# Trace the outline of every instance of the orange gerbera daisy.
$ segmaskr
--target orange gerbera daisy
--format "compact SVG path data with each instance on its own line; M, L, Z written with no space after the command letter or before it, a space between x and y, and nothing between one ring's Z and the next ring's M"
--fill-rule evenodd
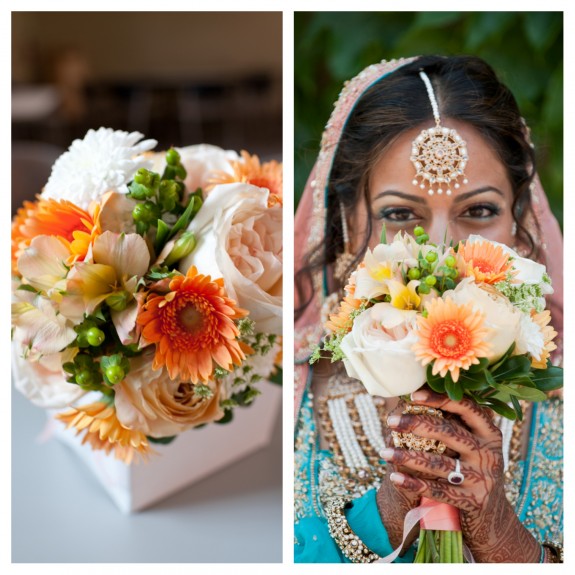
M238 340L239 332L234 320L247 316L247 311L238 307L235 301L227 297L222 279L212 280L210 276L199 274L195 266L191 266L186 276L177 276L169 282L169 293L162 295L153 293L149 295L143 310L138 317L137 322L142 328L142 336L146 343L156 343L156 348L153 369L166 365L171 379L191 380L194 384L211 378L216 364L227 370L232 370L234 365L240 365L245 358L245 351Z
M330 319L325 323L325 327L333 333L344 331L346 333L352 330L353 322L351 316L352 312L356 310L360 307L362 300L356 299L350 296L345 296L340 303L337 313L330 315Z
M208 191L216 185L238 182L247 183L260 187L268 189L270 193L268 200L268 207L278 204L283 205L283 177L282 164L276 161L265 162L261 164L257 155L251 155L245 151L240 151L243 161L231 161L230 163L234 173L218 172L209 180Z
M87 253L89 246L100 232L98 221L99 208L97 207L93 216L67 200L39 199L34 202L26 201L14 217L12 225L12 269L17 274L17 259L28 246L34 237L41 235L56 236L62 239L70 250L69 264L77 260L83 260Z
M454 382L458 381L460 369L467 369L473 364L480 363L478 358L487 356L490 346L485 340L489 334L490 330L484 326L484 315L478 311L474 311L472 302L465 305L458 305L450 299L435 298L427 307L428 317L421 316L417 317L419 336L419 340L412 348L417 358L424 365L434 361L432 374L440 374L443 378L449 370Z
M550 353L557 348L556 344L551 341L556 337L557 333L551 325L548 325L551 320L551 315L549 310L544 310L543 312L537 313L532 311L531 316L532 320L538 325L543 335L544 341L544 345L539 360L532 358L532 368L545 369L547 366L547 360L550 356Z
M69 411L54 416L67 424L67 428L75 427L78 435L86 431L81 444L89 443L96 450L103 450L108 454L113 451L116 458L123 461L128 465L137 460L136 455L146 460L153 451L150 446L145 433L127 428L118 420L114 406L101 400L93 403L70 409Z
M465 275L474 277L476 282L481 283L494 284L506 279L507 274L512 270L512 263L508 254L504 252L501 246L495 245L487 241L483 242L480 241L466 244L460 243L458 253L463 263Z

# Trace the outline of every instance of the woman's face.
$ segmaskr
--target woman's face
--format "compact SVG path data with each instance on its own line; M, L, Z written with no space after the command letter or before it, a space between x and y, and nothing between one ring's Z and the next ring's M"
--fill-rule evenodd
M456 190L452 187L453 195L429 195L427 190L413 184L415 169L410 159L412 143L424 127L418 127L403 134L389 147L375 165L368 183L370 208L372 215L372 234L368 246L373 247L379 243L382 225L386 226L388 242L400 230L412 233L415 226L423 226L433 243L440 243L446 238L455 242L466 238L471 234L479 234L491 240L513 245L512 188L503 165L490 146L474 128L462 122L449 120L444 123L450 128L455 128L467 144L469 160L466 169L467 185L459 178L460 188ZM352 242L357 249L362 245L366 230L365 223L369 214L363 201L351 220Z

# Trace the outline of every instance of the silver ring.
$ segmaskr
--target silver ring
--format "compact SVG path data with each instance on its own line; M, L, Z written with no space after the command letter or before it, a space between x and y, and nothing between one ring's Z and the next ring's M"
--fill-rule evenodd
M447 479L450 484L457 485L461 485L464 481L465 477L460 471L460 460L456 458L456 464L455 471L449 473Z

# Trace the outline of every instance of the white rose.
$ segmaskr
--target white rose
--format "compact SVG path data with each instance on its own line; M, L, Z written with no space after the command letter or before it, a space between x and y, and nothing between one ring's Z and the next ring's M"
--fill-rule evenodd
M446 291L443 295L444 299L450 298L457 304L473 303L474 310L478 310L485 315L485 326L493 330L491 337L489 338L490 350L488 357L490 364L498 360L518 337L522 312L513 306L504 296L499 295L494 291L487 291L474 283L474 278L466 278L453 290Z
M513 258L513 268L518 272L514 277L514 282L530 284L540 284L542 294L552 294L554 291L550 283L543 278L548 278L545 266L530 259L519 256L517 252L504 244L495 241L487 240L479 235L470 235L467 241L471 243L480 242L489 242L494 245L501 247L504 252Z
M68 383L61 368L62 363L71 359L58 353L45 356L39 361L32 361L21 357L22 347L15 342L13 346L12 357L12 371L15 388L36 405L42 408L60 409L69 406L86 393L77 385Z
M243 183L216 185L187 229L195 233L198 243L193 252L180 262L180 272L185 273L194 264L200 273L223 279L229 297L237 301L240 307L249 310L251 319L256 322L256 331L280 334L282 326L282 211L279 205L271 208L267 207L269 190Z
M356 318L351 332L342 339L341 348L346 358L344 362L348 375L360 380L370 394L385 397L392 397L410 393L422 386L426 380L426 369L416 359L412 346L418 341L415 329L417 312L412 310L400 310L387 303L379 303L370 308Z

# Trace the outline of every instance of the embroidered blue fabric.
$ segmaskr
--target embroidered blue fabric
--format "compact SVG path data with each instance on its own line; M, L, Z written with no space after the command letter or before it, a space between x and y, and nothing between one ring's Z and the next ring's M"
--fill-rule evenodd
M561 399L553 398L533 406L528 448L525 460L512 462L507 474L508 496L522 522L539 541L550 540L562 541L563 525L563 488L562 479L563 457L563 403ZM335 469L330 451L319 450L311 400L306 392L302 402L295 434L295 562L349 562L329 534L327 523L320 500L320 476ZM383 557L393 551L378 511L375 488L353 500L353 506L346 511L346 517L351 528L370 549ZM398 558L393 562L413 562L415 548L411 548L403 557Z

